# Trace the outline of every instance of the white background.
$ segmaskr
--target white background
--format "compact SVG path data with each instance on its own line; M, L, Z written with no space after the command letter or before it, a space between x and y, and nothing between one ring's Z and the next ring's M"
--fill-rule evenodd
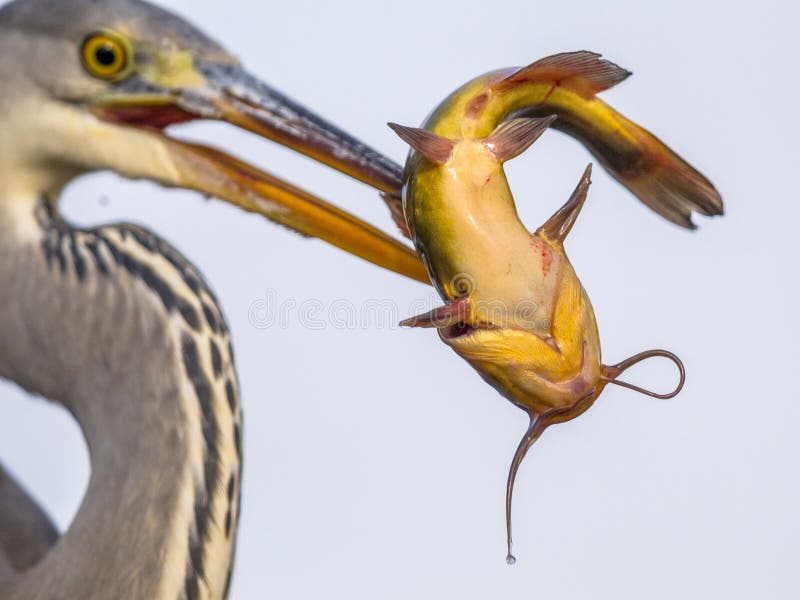
M526 424L525 416L486 385L432 333L357 322L355 327L310 329L293 313L286 328L259 329L249 322L249 308L275 291L279 300L365 303L373 299L394 301L402 317L413 303L431 298L430 290L217 202L107 175L87 177L69 188L63 211L81 225L124 219L145 224L175 243L202 269L221 299L233 331L246 413L245 497L232 598L674 599L799 598L800 522L797 262L798 193L797 188L797 9L789 2L546 2L521 1L283 2L174 0L163 3L190 18L242 57L252 71L400 161L407 149L384 124L387 120L416 125L451 90L485 70L523 64L558 51L593 49L634 72L634 77L603 95L614 107L659 135L714 181L726 201L727 215L690 234L660 220L598 168L586 207L567 243L568 252L594 302L607 363L651 347L671 348L685 359L690 379L681 397L665 403L610 388L586 415L546 432L521 469L515 501L516 567L504 564L504 485L508 463ZM60 409L1 385L0 455L66 528L79 504L88 476L87 455L78 429ZM299 156L220 124L184 126L183 135L219 144L391 230L393 226L375 193ZM566 200L590 156L576 142L552 131L508 168L522 218L534 228ZM673 384L673 371L661 364L641 368L632 378L662 390Z

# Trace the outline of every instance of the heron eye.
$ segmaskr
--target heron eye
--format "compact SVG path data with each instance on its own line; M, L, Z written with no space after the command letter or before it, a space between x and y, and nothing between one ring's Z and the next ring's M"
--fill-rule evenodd
M118 80L124 78L130 70L130 58L131 52L130 43L121 35L108 31L92 33L83 42L81 55L84 66L91 75L98 78L108 80Z

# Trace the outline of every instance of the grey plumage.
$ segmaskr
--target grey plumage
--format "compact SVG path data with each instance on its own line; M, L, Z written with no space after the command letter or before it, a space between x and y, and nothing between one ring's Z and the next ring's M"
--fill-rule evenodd
M100 28L124 28L137 38L159 43L173 43L186 50L210 59L230 59L230 55L221 46L199 30L175 15L152 4L138 0L20 0L6 4L0 10L0 26L33 35L41 35L79 43L88 32Z
M87 34L100 29L117 28L126 31L134 38L155 47L176 47L213 62L231 63L237 61L218 44L178 17L148 3L137 0L16 0L0 8L0 48L5 56L14 56L14 60L0 60L0 81L7 82L13 81L14 93L43 95L66 100L80 100L106 89L109 84L89 78L83 69L77 49ZM0 96L0 101L10 99L15 96L7 91Z
M12 476L0 464L0 580L9 577L15 572L24 571L39 562L58 538L58 531L47 515Z
M121 224L81 232L60 219L55 200L62 183L92 166L70 165L67 156L49 155L40 147L25 147L39 134L34 128L27 137L11 126L20 98L65 101L95 93L108 85L91 79L81 68L76 49L84 36L97 28L120 27L155 44L172 44L211 59L233 61L217 44L173 15L136 0L20 0L0 8L0 125L0 377L14 381L30 392L61 404L80 422L91 451L92 475L85 499L72 525L59 540L48 519L11 479L0 479L0 598L220 598L226 594L239 516L241 412L227 326L215 299L197 271L177 252L145 229ZM11 162L25 152L41 157L48 175Z
M2 591L2 598L161 598L166 556L153 553L152 548L173 546L174 527L183 527L186 564L181 589L186 598L209 596L206 579L218 588L226 583L214 580L203 549L210 540L228 539L226 552L232 553L233 533L225 533L225 520L238 517L239 461L235 452L224 461L219 448L236 446L241 416L237 401L231 408L225 387L237 388L223 317L196 271L166 244L140 228L115 226L84 232L68 227L41 201L31 215L42 236L27 243L14 236L5 215L0 215L0 340L0 375L17 382L31 392L62 403L81 423L92 453L92 476L86 498L72 526L49 555ZM213 372L212 343L224 359L216 381L197 379L196 369ZM191 510L181 509L182 495L193 494ZM228 499L227 487L233 479L234 495ZM49 325L57 321L63 325L56 331ZM190 304L181 307L177 297Z
M107 599L219 600L227 595L239 520L242 454L242 417L229 333L216 299L193 266L168 244L143 228L123 224L80 231L61 220L57 200L65 184L83 173L106 170L220 198L304 234L316 236L365 259L416 279L425 280L424 268L411 249L347 213L224 152L171 138L164 128L193 119L217 119L286 145L383 191L397 192L402 171L395 163L251 75L220 46L179 18L138 0L16 0L0 9L0 376L64 406L79 421L90 450L92 473L87 493L75 520L48 552L53 537L46 518L17 486L0 486L0 507L26 514L36 527L0 527L0 600Z

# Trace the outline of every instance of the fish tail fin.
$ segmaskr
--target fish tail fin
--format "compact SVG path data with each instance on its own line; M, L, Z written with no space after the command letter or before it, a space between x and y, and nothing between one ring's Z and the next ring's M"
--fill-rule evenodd
M597 156L607 170L647 206L666 219L688 229L697 229L691 218L693 212L708 216L719 216L724 214L724 205L720 194L709 180L648 131L625 119L628 132L637 140L638 152L634 155Z
M722 198L711 182L651 133L623 116L595 96L625 80L632 73L592 52L579 51L557 54L540 60L518 70L491 86L501 96L512 99L514 116L541 116L555 114L558 118L552 125L581 141L607 170L645 204L663 217L681 226L693 229L692 211L709 216L720 215L724 212Z

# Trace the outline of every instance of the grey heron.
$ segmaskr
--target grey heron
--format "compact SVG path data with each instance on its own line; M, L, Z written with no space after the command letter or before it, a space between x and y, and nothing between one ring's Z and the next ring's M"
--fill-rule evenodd
M229 333L218 303L197 269L170 245L143 227L121 224L80 230L60 217L58 199L64 184L85 173L104 170L215 196L400 273L426 281L425 271L413 250L354 217L219 150L178 141L165 133L166 126L195 119L219 119L279 142L392 195L400 187L401 167L248 74L225 49L178 17L139 0L17 0L0 8L0 376L64 406L80 424L90 449L91 478L78 515L60 538L45 515L15 482L0 470L0 599L101 598L223 598L227 594L239 518L242 416Z

